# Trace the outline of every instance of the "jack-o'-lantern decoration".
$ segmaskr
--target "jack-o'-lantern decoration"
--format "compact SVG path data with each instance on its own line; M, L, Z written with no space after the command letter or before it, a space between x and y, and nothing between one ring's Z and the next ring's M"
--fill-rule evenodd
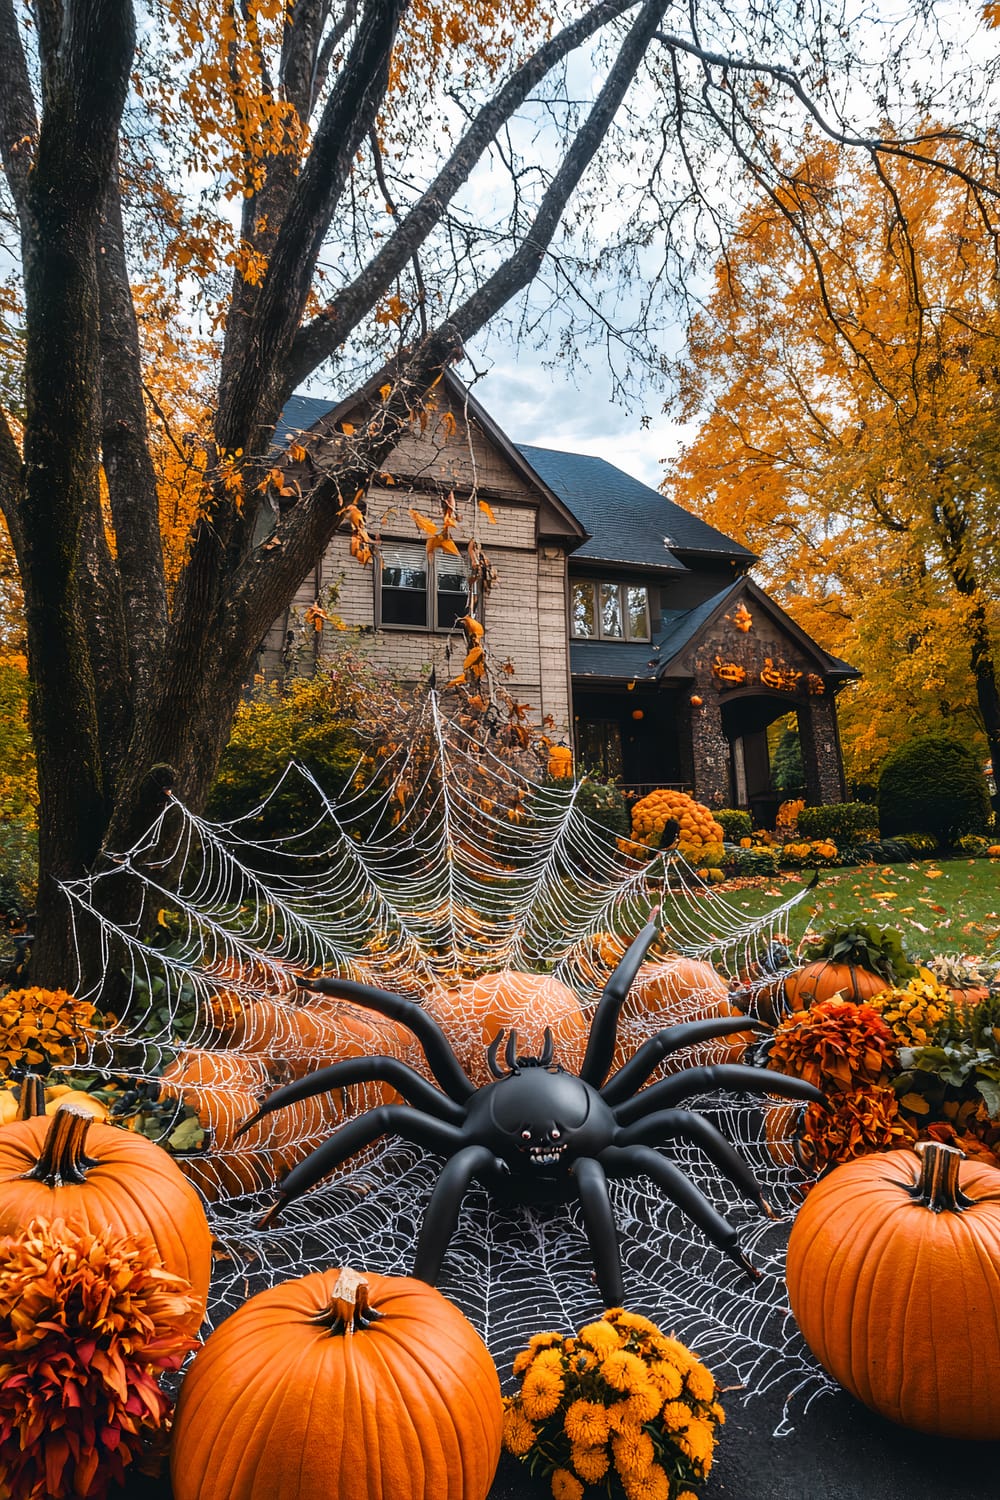
M713 663L712 671L717 680L729 685L739 685L745 683L747 675L746 669L738 663L725 661L717 654Z
M742 601L731 618L733 624L741 633L745 633L749 632L753 623L752 616Z

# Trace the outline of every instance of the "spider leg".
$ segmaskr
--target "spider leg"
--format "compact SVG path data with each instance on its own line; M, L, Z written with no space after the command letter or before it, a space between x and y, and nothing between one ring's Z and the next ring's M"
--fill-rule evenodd
M617 1131L614 1145L625 1148L635 1145L659 1145L661 1141L680 1136L698 1146L715 1166L752 1202L770 1217L774 1215L752 1170L727 1139L711 1121L696 1113L684 1110L664 1110L644 1117L636 1123Z
M613 1109L616 1122L623 1127L657 1110L671 1107L694 1094L719 1090L746 1091L761 1094L769 1093L826 1105L826 1096L807 1081L762 1068L739 1064L721 1064L695 1067L665 1078Z
M658 931L657 920L660 908L655 908L647 924L633 941L609 978L601 994L592 1021L585 1055L579 1077L594 1088L599 1088L604 1083L613 1060L617 1039L617 1029L620 1012L637 973Z
M739 1245L737 1232L677 1166L648 1146L633 1145L625 1148L609 1147L600 1153L598 1160L612 1178L645 1175L652 1179L666 1194L702 1231L712 1244L728 1256L753 1279L760 1279L761 1274L751 1263Z
M435 1088L405 1063L395 1057L363 1056L346 1059L318 1069L272 1092L240 1127L234 1139L238 1138L262 1118L279 1109L319 1094L367 1082L383 1082L389 1084L411 1105L438 1119L458 1125L465 1119L465 1110Z
M608 1191L606 1174L600 1160L582 1156L573 1164L572 1173L576 1180L583 1216L585 1230L593 1259L599 1288L606 1307L621 1306L624 1300L624 1284L617 1228Z
M768 1029L763 1022L749 1020L744 1016L728 1017L712 1017L674 1025L660 1030L639 1047L635 1053L611 1078L600 1091L606 1102L613 1105L635 1093L649 1078L662 1058L695 1043L753 1029L764 1030Z
M431 1285L435 1285L449 1243L456 1227L462 1200L471 1181L476 1175L488 1175L498 1170L498 1158L483 1145L464 1145L446 1164L430 1196L421 1227L414 1259L413 1276Z
M452 1156L467 1143L464 1134L453 1125L430 1117L408 1106L381 1105L356 1117L335 1130L328 1140L309 1154L285 1176L278 1186L279 1199L262 1221L262 1227L274 1223L287 1202L305 1192L349 1157L384 1135L392 1133L446 1156Z
M349 1001L400 1022L417 1037L433 1075L444 1091L454 1101L462 1105L476 1091L476 1087L465 1072L444 1032L431 1015L415 1002L403 996L360 983L337 977L323 977L300 982L303 988Z

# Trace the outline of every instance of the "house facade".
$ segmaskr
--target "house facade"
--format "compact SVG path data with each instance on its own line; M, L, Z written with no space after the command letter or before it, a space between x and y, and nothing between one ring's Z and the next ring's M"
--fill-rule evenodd
M797 721L809 802L842 801L845 790L836 715L836 693L858 673L815 643L748 576L755 555L604 459L514 444L455 377L446 375L424 420L397 447L367 497L366 524L374 545L374 561L363 568L350 556L350 534L338 533L319 566L304 580L289 615L276 623L263 645L261 667L267 677L278 674L296 611L303 612L336 586L338 615L370 637L376 658L402 681L416 681L431 664L442 682L459 671L466 644L455 622L471 611L485 624L493 660L510 662L510 692L555 726L554 736L572 745L577 762L636 788L680 785L711 806L748 806L766 826L780 801L769 785L768 725L792 713ZM275 442L321 456L324 445L335 442L359 404L294 397L284 411ZM459 555L437 549L430 558L419 528L423 517L439 528L444 517Z

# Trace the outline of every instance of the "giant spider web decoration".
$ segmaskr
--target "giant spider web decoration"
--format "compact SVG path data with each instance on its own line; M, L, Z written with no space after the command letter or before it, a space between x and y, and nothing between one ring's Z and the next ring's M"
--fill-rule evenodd
M753 919L671 852L654 854L610 833L581 809L581 783L536 783L442 709L440 697L426 693L399 749L333 801L303 768L292 764L284 776L303 778L316 809L311 823L278 839L254 838L260 810L229 823L209 823L172 798L144 838L86 879L66 884L78 946L99 944L106 985L89 996L102 1008L121 990L115 1023L94 1039L91 1061L127 1076L132 1100L157 1090L177 1111L163 1135L194 1111L209 1128L205 1149L179 1158L205 1198L219 1248L209 1312L216 1322L261 1287L329 1264L350 1264L389 1274L408 1274L424 1208L441 1161L399 1140L383 1138L263 1228L278 1179L343 1121L385 1100L385 1086L368 1083L273 1114L234 1143L236 1129L273 1087L341 1056L388 1053L427 1073L417 1040L392 1021L305 989L296 977L330 973L400 993L434 1008L465 1065L485 1083L483 1036L450 987L505 968L547 975L556 1003L567 985L588 1017L617 958L659 905L662 931L624 1009L618 1035L627 1054L664 1025L715 1013L717 991L675 993L663 978L670 955L708 960L728 975L756 974L804 890L762 919ZM672 1142L671 1157L735 1226L762 1279L753 1284L644 1179L609 1185L621 1238L628 1302L695 1348L725 1386L783 1395L788 1420L830 1384L804 1347L786 1305L783 1268L788 1226L801 1192L801 1178L773 1159L764 1136L761 1099L715 1094L689 1103L713 1118L751 1164L777 1217L770 1221L749 1210L694 1146ZM469 1191L438 1282L484 1335L504 1379L527 1336L546 1327L567 1331L597 1314L601 1306L578 1208L500 1208L475 1184ZM578 1039L569 1013L555 1023L557 1061ZM527 1010L516 1019L525 1050L541 1037ZM723 1059L723 1045L701 1044L699 1061Z

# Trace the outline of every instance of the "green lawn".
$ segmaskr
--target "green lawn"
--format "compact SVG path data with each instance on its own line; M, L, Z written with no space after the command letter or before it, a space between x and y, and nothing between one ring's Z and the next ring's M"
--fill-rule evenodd
M939 952L1000 957L1000 861L963 858L821 871L819 884L793 912L788 925L790 938L796 942L808 925L819 931L857 917L901 930L908 953L925 958ZM754 915L765 913L801 887L802 879L778 878L772 882L762 881L749 888L721 887L730 903Z

